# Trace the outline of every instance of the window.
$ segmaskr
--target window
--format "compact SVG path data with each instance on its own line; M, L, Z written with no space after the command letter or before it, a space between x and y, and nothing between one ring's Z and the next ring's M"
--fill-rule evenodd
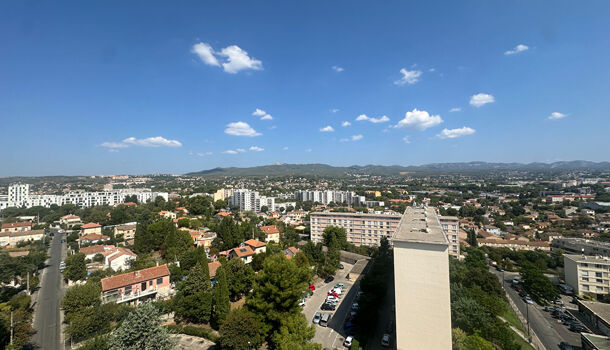
M583 290L588 291L589 290L589 286L588 285L584 285L583 283L582 288Z
M157 278L156 284L159 285L163 283L163 278L161 277L159 278Z
M581 275L584 276L588 276L588 271L584 270L582 272L581 270Z
M602 277L602 273L600 272L596 272L595 275L597 277Z

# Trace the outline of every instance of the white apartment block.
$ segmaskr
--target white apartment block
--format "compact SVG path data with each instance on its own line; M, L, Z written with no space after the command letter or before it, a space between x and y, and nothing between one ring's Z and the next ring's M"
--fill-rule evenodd
M610 258L603 256L589 256L578 254L564 254L564 270L566 283L574 289L575 294L581 296L585 294L590 295L604 295L610 293Z
M153 200L157 197L162 197L168 201L168 193L164 192L153 192L148 189L125 189L96 192L71 192L61 195L35 195L29 193L29 184L10 184L8 191L8 197L6 201L2 201L0 197L0 209L11 207L31 207L38 206L49 207L54 204L61 206L67 204L73 204L80 207L90 207L96 205L108 205L113 206L124 202L125 197L135 195L139 203L144 203Z
M328 226L337 226L345 229L347 236L347 241L358 246L363 245L379 245L381 238L386 236L389 240L394 234L401 218L400 214L387 214L383 213L377 214L355 213L327 212L312 212L310 216L311 239L313 243L323 242L323 230Z
M449 272L449 264L448 253L449 243L434 209L430 207L408 207L403 215L393 240L395 290L396 322L396 349L452 349Z
M308 190L297 190L294 194L294 199L302 201L309 201L322 203L326 205L330 203L330 202L354 204L355 198L357 197L355 193L351 191L315 190L312 191Z
M449 254L459 259L460 254L459 231L459 219L454 216L440 216L439 220L441 227L446 235L449 242Z
M260 196L258 192L245 189L235 189L229 201L229 205L239 207L239 211L252 211L259 212L263 206L269 207L267 208L272 211L276 210L275 199L274 197L270 197Z

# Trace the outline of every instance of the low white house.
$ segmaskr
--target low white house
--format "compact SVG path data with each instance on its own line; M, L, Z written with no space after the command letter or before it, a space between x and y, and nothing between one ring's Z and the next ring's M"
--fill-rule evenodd
M104 266L110 268L115 271L121 270L125 270L129 269L129 261L137 259L137 255L130 250L126 248L120 248L120 247L115 250L104 253Z

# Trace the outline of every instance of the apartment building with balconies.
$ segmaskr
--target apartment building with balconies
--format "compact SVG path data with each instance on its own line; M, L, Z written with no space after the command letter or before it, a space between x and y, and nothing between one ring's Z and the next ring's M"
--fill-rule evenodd
M396 230L401 218L401 214L391 213L374 214L362 213L320 212L312 212L310 216L311 239L313 243L323 242L323 230L329 226L335 226L344 228L346 232L348 242L358 246L363 245L375 246L379 244L382 237L391 238Z
M610 258L603 256L589 256L578 254L564 254L564 265L565 279L567 284L572 287L577 295L590 295L594 296L610 294Z

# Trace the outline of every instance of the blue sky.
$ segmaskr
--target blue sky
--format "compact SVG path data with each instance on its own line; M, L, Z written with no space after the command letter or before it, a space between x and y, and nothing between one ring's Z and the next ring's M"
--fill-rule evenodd
M606 1L463 1L227 1L217 2L195 1L166 2L150 1L64 1L60 2L4 1L0 5L0 146L4 151L0 163L0 176L67 174L180 173L222 166L250 166L274 163L383 164L416 164L467 161L522 162L584 159L598 161L608 161L610 94L610 2Z

